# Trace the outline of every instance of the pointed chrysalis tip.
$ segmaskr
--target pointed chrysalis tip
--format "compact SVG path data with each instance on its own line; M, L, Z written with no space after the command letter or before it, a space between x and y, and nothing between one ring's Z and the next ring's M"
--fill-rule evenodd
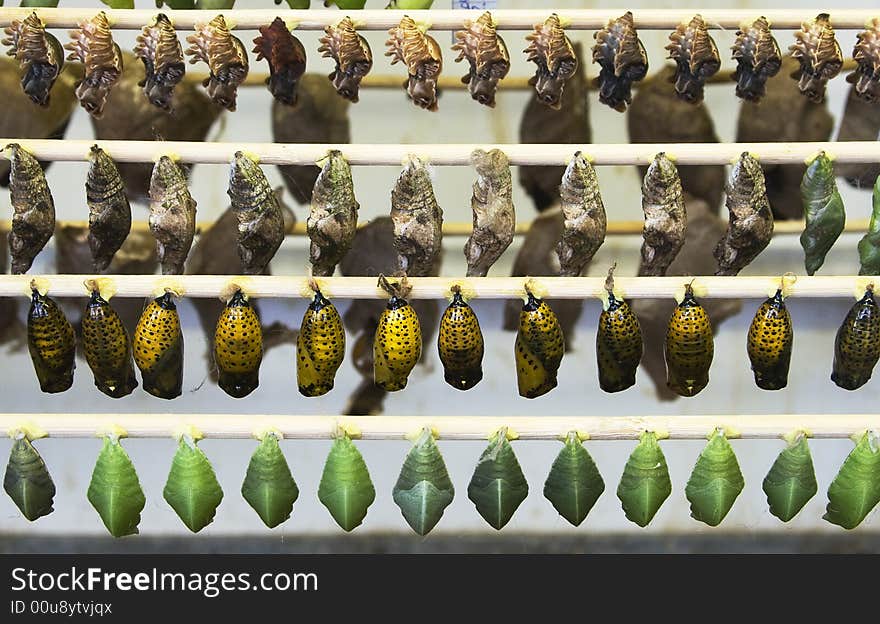
M261 442L268 436L273 436L280 441L284 439L283 433L278 429L270 425L266 425L255 428L252 432L252 437Z
M195 448L196 442L204 438L203 432L196 427L190 424L183 424L176 427L172 433L173 436L178 442L183 441L189 446Z
M782 436L783 440L790 446L794 446L796 444L802 439L811 437L811 432L802 428L791 431L787 433Z
M405 434L405 438L413 444L418 444L425 438L429 436L436 441L440 436L439 431L436 427L427 425Z
M337 422L334 427L331 433L332 438L337 439L348 437L350 439L359 439L362 434L360 428L352 423L346 422Z
M509 426L505 425L491 431L487 439L491 441L499 440L503 436L509 441L515 440L519 438L519 434Z
M103 426L97 428L95 436L99 438L107 438L112 442L118 444L120 439L123 438L128 437L128 433L126 429L114 423L110 423L110 424Z

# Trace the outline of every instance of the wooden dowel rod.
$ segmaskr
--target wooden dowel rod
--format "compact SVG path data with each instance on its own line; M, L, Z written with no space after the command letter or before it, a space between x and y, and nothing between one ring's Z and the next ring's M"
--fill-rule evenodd
M92 145L98 144L118 162L151 162L168 153L186 163L226 164L230 162L235 152L241 150L259 157L262 164L284 164L309 165L324 157L330 149L340 150L351 165L374 165L399 166L408 156L416 155L438 166L469 166L472 150L479 148L489 150L497 148L504 151L513 165L565 165L575 151L581 150L597 165L648 165L659 152L665 152L681 165L726 165L739 158L743 152L751 152L764 164L800 164L824 150L840 163L880 162L880 141L774 143L688 143L664 144L340 144L203 142L23 139L0 138L0 146L18 142L42 161L86 161Z
M484 440L505 425L523 440L561 440L570 430L588 435L591 440L634 440L647 430L676 439L704 439L717 428L723 428L732 437L763 439L779 438L794 431L805 430L814 438L847 438L869 429L880 430L880 414L823 414L667 416L564 417L550 416L436 416L329 416L237 414L100 414L89 413L21 414L0 414L0 429L13 432L24 427L39 427L51 437L66 438L88 438L117 426L123 428L129 437L150 438L171 437L186 428L194 427L207 438L251 438L256 431L271 427L281 432L286 439L331 439L339 426L358 432L361 439L403 439L425 427L434 427L442 440Z
M290 298L311 297L308 276L228 276L198 275L172 276L146 275L107 275L99 277L112 281L118 297L148 297L162 293L165 287L170 287L188 297L213 298L229 292L231 284L238 285L245 293L258 298ZM442 299L448 297L452 286L458 284L468 296L486 299L510 299L524 296L526 283L537 296L555 299L582 299L600 296L604 291L605 277L488 277L484 278L434 277L410 278L410 299ZM683 291L685 284L692 282L699 298L765 298L773 293L780 282L780 276L692 277L633 277L615 276L615 286L626 298L670 298ZM866 285L875 281L880 285L880 276L799 276L789 290L790 296L815 298L850 297L863 294ZM53 296L87 296L84 282L97 276L91 275L0 275L0 296L29 296L31 280L36 277L48 286L48 293ZM388 296L377 284L376 277L332 277L315 279L323 293L329 297L353 299L384 299Z
M299 30L321 30L328 25L335 24L347 14L351 16L360 30L386 30L397 25L404 14L429 25L432 30L458 30L466 19L475 19L483 11L445 10L403 11L375 10L341 11L333 9L286 10L282 9L177 11L165 9L139 10L113 10L105 8L8 8L0 9L0 26L9 25L13 19L22 19L35 10L50 28L72 28L103 10L114 29L141 29L160 11L169 16L178 29L192 29L196 23L207 22L218 14L224 15L235 28L252 30L270 23L277 15ZM641 9L633 11L636 27L645 30L671 30L680 23L689 21L698 11L711 28L728 30L738 28L742 22L750 22L763 14L775 29L798 29L803 22L814 18L821 9L689 9L665 9ZM626 12L626 8L604 9L560 9L556 11L570 30L594 30ZM537 10L496 10L491 12L500 30L531 30L535 24L543 22L554 10L550 8ZM835 29L862 29L868 20L880 14L877 9L830 9L831 20Z

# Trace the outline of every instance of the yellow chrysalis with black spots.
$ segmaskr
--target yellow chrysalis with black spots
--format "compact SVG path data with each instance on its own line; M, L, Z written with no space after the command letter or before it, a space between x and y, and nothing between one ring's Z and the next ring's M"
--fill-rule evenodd
M664 350L667 370L667 386L673 391L681 396L690 397L695 395L705 388L709 380L709 371L714 353L714 347L712 327L706 311L695 299L692 286L688 283L683 300L674 309L668 324Z
M341 318L334 305L316 289L314 298L306 310L296 342L297 378L299 392L305 396L312 397L324 395L334 387L335 375L343 360L345 351L345 334Z
M420 358L422 342L420 323L414 309L405 299L392 295L379 320L373 342L374 364L374 383L387 392L397 391L406 387L408 376Z
M93 290L82 319L83 348L87 362L93 373L96 387L105 394L113 398L119 398L130 394L138 385L135 377L130 337L117 313L101 295L97 289Z
M862 386L870 380L874 368L880 358L880 309L873 295L873 284L866 289L863 297L853 305L838 330L835 340L832 380L843 389L854 390Z
M518 331L515 344L515 354L517 369L518 390L520 395L527 398L535 398L545 394L557 386L557 374L564 352L563 334L555 314L545 301L534 296L531 292L527 292L527 300L521 311Z
M454 288L452 301L441 318L438 337L438 349L440 358L444 368L444 376L446 383L459 390L467 390L475 386L483 377L482 360L484 353L483 335L475 313L462 296L459 287Z
M785 305L782 290L777 290L776 294L761 304L752 321L748 332L747 350L756 385L764 390L778 390L786 387L793 345L793 329L790 315Z
M145 308L134 331L133 346L135 361L141 372L144 390L158 398L173 399L182 393L183 371L183 338L178 313L171 293L167 292L164 295L149 302Z
M245 397L259 386L259 370L263 354L262 333L259 318L241 290L237 290L229 301L220 316L216 325L214 357L219 373L218 384L227 394L235 398Z
M600 314L596 338L596 345L599 385L603 391L611 393L622 391L634 385L636 380L636 374L643 352L643 342L640 323L634 312L625 300L617 298L609 291L607 307Z
M65 391L72 385L75 366L75 354L76 350L75 335L73 328L61 309L52 299L39 293L37 289L32 289L32 298L28 316L27 327L28 348L41 390L47 393L56 393Z

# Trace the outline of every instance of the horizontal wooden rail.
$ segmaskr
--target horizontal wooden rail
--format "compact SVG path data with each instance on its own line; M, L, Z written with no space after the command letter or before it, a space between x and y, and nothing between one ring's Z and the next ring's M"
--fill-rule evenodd
M35 10L48 26L58 28L72 28L103 9L115 29L140 29L160 11L169 16L178 29L192 29L196 23L206 22L218 14L223 14L235 28L252 30L269 23L277 16L301 30L322 30L325 26L334 24L347 14L351 16L360 30L385 30L397 25L404 14L429 25L432 30L458 30L466 19L475 19L482 11L447 10L401 11L375 10L342 11L333 9L288 10L284 9L226 10L114 10L102 8L9 8L0 9L0 26L6 26L14 19L22 19ZM867 20L880 15L880 9L837 9L830 6L822 8L783 9L641 9L633 11L636 27L645 30L670 30L700 13L711 28L730 30L763 15L778 29L796 29L822 11L830 13L832 23L836 29L863 29ZM557 13L570 30L594 30L626 12L626 8L603 8L599 9L557 9ZM536 23L542 22L555 10L549 8L534 10L512 9L491 11L500 30L531 30Z
M97 275L115 288L116 297L146 297L161 293L165 287L170 287L183 296L203 298L220 297L236 285L250 296L260 298L290 298L311 297L308 276L225 276L197 275L173 276L145 275ZM511 299L524 296L526 284L536 296L557 299L582 299L601 296L604 292L605 277L487 277L483 278L447 277L421 277L408 279L411 288L410 299L440 299L448 297L452 286L459 285L466 296L487 299ZM764 298L772 294L780 283L781 276L614 277L616 290L627 298L667 298L682 293L685 284L693 282L695 291L700 298ZM793 297L824 298L854 297L863 293L866 285L875 282L880 283L880 276L794 276L786 279L786 292ZM36 278L54 296L84 296L88 294L85 282L97 277L93 275L0 275L0 296L29 296L31 281ZM325 296L351 299L377 299L388 298L374 277L331 277L315 279Z
M800 164L823 150L839 163L880 162L880 141L768 143L684 143L660 144L338 144L144 141L104 140L69 140L0 138L0 147L14 142L24 146L39 159L49 161L84 161L88 159L90 146L98 144L118 162L152 162L164 155L171 155L185 163L228 164L238 150L257 156L263 164L309 165L324 157L330 149L340 150L351 165L372 165L399 166L408 156L417 156L439 166L468 166L473 149L499 149L505 152L512 165L562 165L567 163L575 151L583 151L595 165L648 165L659 152L664 152L681 165L726 165L738 159L743 152L753 153L763 164Z
M206 438L250 438L256 433L270 428L281 432L286 439L331 439L341 426L354 437L365 439L404 439L426 427L434 428L441 440L484 440L504 426L521 440L551 440L564 438L570 430L594 440L636 440L646 429L673 439L704 439L717 428L723 428L729 437L764 439L778 438L796 431L805 431L813 438L847 438L869 429L880 430L880 414L828 414L657 416L618 416L612 417L572 416L369 416L365 417L335 416L238 414L101 414L87 413L21 414L0 414L0 429L13 433L17 430L41 430L52 438L89 438L101 433L123 429L128 437L161 438L194 428Z

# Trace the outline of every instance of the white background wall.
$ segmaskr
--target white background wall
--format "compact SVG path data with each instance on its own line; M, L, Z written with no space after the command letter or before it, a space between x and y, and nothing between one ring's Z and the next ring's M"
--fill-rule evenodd
M834 332L852 300L795 300L790 303L796 334L789 388L776 393L755 388L745 352L745 332L758 301L746 301L741 315L725 323L717 338L711 385L695 398L659 404L651 382L642 371L637 386L617 395L602 394L596 382L594 335L599 302L588 301L577 329L576 350L565 355L556 391L533 402L517 397L511 333L500 331L503 302L474 302L486 338L485 380L469 393L458 393L445 384L436 354L414 372L407 389L386 399L387 414L607 415L750 413L866 412L875 410L878 379L853 394L839 389L829 380ZM86 364L80 360L73 389L61 395L41 394L26 353L7 354L0 362L4 410L31 412L229 412L246 419L250 413L337 414L360 379L348 361L343 364L331 395L309 400L296 393L292 344L272 351L262 363L260 389L244 400L233 400L209 383L194 391L205 375L204 340L193 309L185 300L179 307L186 329L185 395L168 404L139 390L121 400L110 399L97 392ZM494 111L480 107L462 91L443 93L438 114L419 110L406 101L401 91L363 90L360 103L351 107L353 142L516 142L519 117L531 93L501 90ZM541 494L543 482L560 444L549 442L523 442L514 444L532 490L506 531L640 531L625 519L614 492L632 442L587 442L605 480L606 491L580 530L560 518ZM788 526L769 515L760 482L782 445L782 441L734 441L747 486L720 530L841 531L821 520L827 486L852 445L846 440L811 442L821 491ZM29 525L7 497L0 497L0 533L104 534L104 526L84 497L100 440L46 440L37 443L58 486L54 514ZM266 534L266 529L238 492L254 442L206 440L201 445L213 463L226 495L214 522L200 534ZM341 532L317 500L316 491L329 442L289 441L283 445L301 492L290 521L272 532L280 539L305 533ZM171 439L126 441L148 499L140 530L147 535L188 533L160 495L175 446ZM359 442L373 477L378 496L359 532L408 530L390 495L408 442ZM458 495L434 532L489 531L466 496L466 488L482 443L440 441ZM675 488L648 531L709 531L690 517L683 489L702 442L665 441L664 445ZM237 113L227 115L216 141L271 141L269 92L258 87L241 90ZM610 219L641 219L639 183L634 167L603 167L599 172ZM86 219L83 162L53 165L48 176L56 197L59 219ZM435 190L448 221L470 220L470 169L444 166L435 170ZM356 167L354 176L363 219L387 213L396 167ZM198 165L192 180L201 220L217 216L227 204L225 167ZM802 272L802 255L795 236L779 236L744 275ZM722 141L733 141L739 104L730 85L707 88L707 102ZM601 275L612 261L620 261L620 274L634 274L640 239L610 236L597 256L590 273ZM625 117L599 104L594 93L589 106L594 142L626 142ZM856 235L845 235L830 253L821 274L851 274L857 271ZM302 274L308 265L304 239L288 239L271 266L275 274ZM280 319L297 326L306 301L263 303L265 321ZM850 219L869 215L870 195L840 184ZM464 239L447 238L443 275L464 275L465 266L460 252ZM298 33L307 48L309 71L330 72L331 63L316 54L317 33ZM504 33L513 55L512 77L532 73L521 54L523 33ZM662 66L666 32L642 32L653 69ZM382 56L383 33L367 33L376 59L374 73L403 73ZM771 6L766 2L685 1L658 6L721 8ZM829 85L829 107L839 118L847 87L842 75ZM91 127L83 110L77 110L67 137L91 138ZM465 73L448 48L449 34L439 33L449 75ZM727 70L733 33L713 31ZM532 219L534 209L518 187L515 196L519 219ZM515 242L491 273L507 275L516 251ZM837 35L847 56L851 53L855 32L843 31ZM270 0L238 0L239 8L271 8ZM519 0L500 0L500 8L534 8L535 4ZM51 248L46 248L35 269L55 266ZM591 45L592 32L572 32L571 37ZM772 7L803 8L804 2L772 2ZM789 46L792 32L776 32L781 46ZM583 2L556 0L555 7L583 7ZM124 47L132 47L133 32L117 38ZM869 518L860 530L877 530L877 520ZM272 182L281 182L275 167L265 168ZM657 7L659 3L633 2L630 7ZM138 8L152 8L152 0L137 0ZM588 6L620 6L620 2L598 2ZM872 6L867 2L850 1L847 7ZM138 206L135 218L146 218L146 209ZM64 6L96 4L66 0ZM307 209L298 207L297 216L304 221ZM9 215L8 194L0 200ZM0 441L0 453L5 454L9 444ZM369 9L384 3L368 0Z

